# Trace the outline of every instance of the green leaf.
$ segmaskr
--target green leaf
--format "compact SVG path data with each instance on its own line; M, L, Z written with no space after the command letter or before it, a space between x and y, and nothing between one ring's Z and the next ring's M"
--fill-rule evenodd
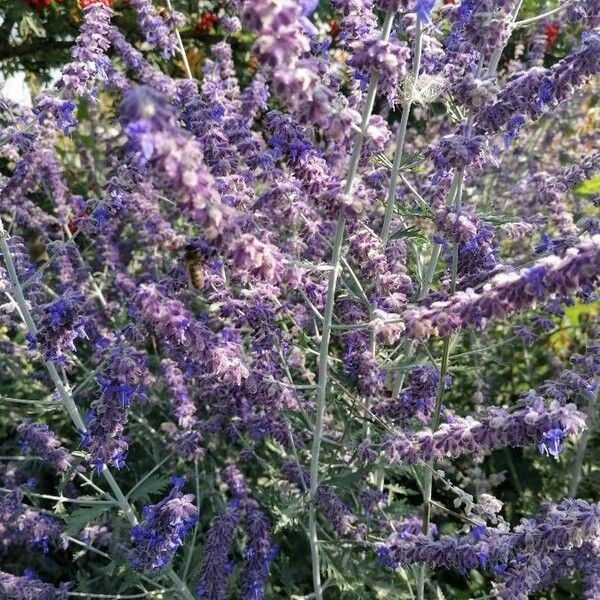
M400 172L412 170L413 169L424 161L425 159L419 151L414 153L408 153L403 156L400 163Z
M130 497L131 501L139 501L146 502L150 501L150 496L164 491L170 484L169 479L164 477L150 477L134 490Z
M403 238L419 239L423 241L427 241L427 236L415 226L410 226L408 227L401 227L392 232L389 239L392 240Z
M67 534L74 535L78 533L87 525L99 519L107 510L110 506L101 505L86 507L79 507L72 511L65 519L65 531Z
M600 173L594 177L582 183L576 187L574 191L578 194L585 195L591 195L600 193Z
M19 32L22 37L26 39L32 36L39 37L45 37L46 33L39 19L35 15L31 14L24 15L19 24Z

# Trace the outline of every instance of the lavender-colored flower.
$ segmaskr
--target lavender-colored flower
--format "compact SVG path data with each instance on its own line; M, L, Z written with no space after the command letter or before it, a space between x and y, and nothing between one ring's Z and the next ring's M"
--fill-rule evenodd
M549 456L552 456L557 459L563 448L563 443L562 441L565 436L565 432L561 429L553 429L543 433L542 441L538 444L538 448L541 454L545 454Z
M51 541L65 547L65 541L62 537L62 526L56 519L33 509L21 502L22 491L18 490L0 500L0 544L5 550L17 545L27 545L45 554L49 552Z
M83 437L84 446L88 448L91 456L91 463L97 471L101 471L104 465L112 465L118 468L124 467L128 446L128 442L124 435L128 407L136 399L144 399L144 388L148 378L146 357L144 353L133 350L120 344L110 351L106 368L97 378L100 386L99 397L92 403L88 416L88 428Z
M510 413L506 410L491 408L480 418L452 416L435 431L425 429L413 434L399 430L384 442L383 448L389 460L394 463L401 462L415 463L421 460L430 460L441 459L447 456L456 457L466 453L476 453L492 449L510 446L517 447L532 444L545 444L548 453L557 456L561 448L560 440L565 436L577 434L586 428L584 415L578 411L574 404L562 405L554 400L547 407L542 398L534 395L527 398L527 405Z
M222 477L228 487L230 492L236 499L241 500L248 498L250 495L250 490L240 470L234 465L228 465L222 472Z
M24 576L17 576L0 570L0 597L9 600L30 600L34 598L37 600L66 600L68 591L71 586L70 584L61 584L58 588L48 583L43 582L37 578L32 571L26 570Z
M61 83L70 97L93 93L91 86L96 78L102 78L107 64L106 52L109 46L108 35L112 13L110 7L101 2L96 2L87 5L83 10L83 23L72 51L73 61L62 69Z
M472 165L477 166L482 166L485 160L486 148L485 140L482 136L472 135L470 136L458 134L455 134L442 137L435 145L428 148L427 153L433 161L436 168L440 171L445 171L453 169L463 169Z
M149 44L160 51L164 58L174 55L177 51L177 41L175 36L161 16L158 13L151 0L130 0L129 5L133 8L137 15L140 28L145 38Z
M260 510L257 502L252 499L245 499L242 503L244 514L243 522L247 537L247 543L244 552L245 561L240 575L241 587L241 599L246 600L263 600L265 596L265 587L269 572L270 564L276 553L276 548L272 545L268 523L264 513Z
M67 362L67 353L75 350L74 341L78 338L83 338L87 337L85 333L81 316L81 311L83 307L84 297L82 293L68 292L62 296L42 307L38 307L37 312L41 313L38 330L35 336L35 343L40 346L44 353L45 359L57 362Z
M185 430L191 428L196 421L195 415L196 411L196 407L189 395L189 391L186 384L184 373L180 370L175 362L169 359L164 359L161 366L163 375L170 398L170 403L174 414L177 418L180 427Z
M411 336L427 338L436 332L441 336L470 325L482 328L489 319L497 319L521 311L534 305L539 301L556 293L565 295L584 286L594 287L600 275L594 266L600 259L600 236L593 236L567 251L564 257L550 256L541 260L537 265L519 272L497 275L484 285L481 294L471 291L459 292L447 301L435 302L428 308L409 309L403 314L407 333Z
M73 458L67 449L63 447L51 429L46 425L26 421L17 428L21 439L21 443L24 449L29 449L46 461L59 473L63 473L68 469L72 462Z
M394 420L404 421L415 418L422 422L427 422L431 414L438 391L439 383L439 372L433 367L416 366L412 368L410 372L409 386L402 392L398 398L381 402L374 409L376 413Z
M459 538L444 535L438 541L433 541L423 535L393 534L382 550L388 566L407 565L416 563L450 567L464 573L472 569L481 568L501 573L505 571L507 564L513 564L518 568L519 559L529 554L544 554L565 548L581 546L585 540L590 540L600 531L600 507L581 500L566 500L559 504L545 506L538 517L525 521L511 532L500 530L484 530L475 535Z
M119 55L121 59L128 68L134 71L141 82L153 88L171 100L174 100L176 96L176 85L172 78L168 77L157 68L149 63L140 52L136 49L128 42L123 34L115 27L111 27L108 33L108 37L112 46ZM129 90L132 86L130 81L126 79L123 86L117 86L124 91Z
M344 365L344 369L349 378L356 384L361 393L367 396L376 396L383 391L384 375L379 366L373 352L369 350L368 336L363 333L350 333L345 338L345 351L343 357Z
M178 127L175 118L175 110L158 92L146 86L141 86L130 91L125 97L121 105L122 120L133 151L140 165L157 169L165 185L178 194L180 207L192 220L204 227L204 236L208 239L215 239L222 233L232 210L227 206L220 203L217 197L213 178L204 166L201 148L186 132Z
M181 489L185 481L177 477L170 477L174 487L168 495L158 503L144 507L144 521L133 527L131 533L135 547L132 555L131 562L135 569L158 571L168 564L177 551L183 544L186 533L194 526L198 519L198 510L193 504L194 494L182 494Z
M228 556L233 543L235 533L241 514L238 501L232 501L226 510L215 517L212 526L207 535L203 556L201 573L196 591L198 597L208 600L226 600L228 596L227 582L231 571Z
M570 21L585 24L592 30L597 29L600 25L600 4L599 0L576 0L573 2L566 6L565 16Z
M348 64L362 74L378 73L379 77L379 91L386 96L390 104L394 104L398 98L399 89L406 74L410 52L406 44L395 39L385 42L376 35L371 38L361 40L354 43L353 55Z

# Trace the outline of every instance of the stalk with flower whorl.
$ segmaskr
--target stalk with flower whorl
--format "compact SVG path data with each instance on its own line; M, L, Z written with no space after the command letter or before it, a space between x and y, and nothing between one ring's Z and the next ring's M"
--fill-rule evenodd
M97 471L101 471L104 465L112 465L119 469L124 466L128 447L128 440L123 436L128 414L128 407L135 398L143 398L145 385L148 381L147 360L145 353L136 351L120 344L109 352L106 368L97 377L100 388L100 395L92 404L87 417L89 427L84 436L83 445L89 449L91 458L90 463Z
M241 516L238 499L229 503L227 509L216 516L206 538L202 563L202 568L196 591L197 596L205 600L226 600L228 596L228 590L227 581L231 573L228 556L232 546L237 526Z
M244 509L244 523L248 538L247 544L244 552L245 562L240 576L241 584L241 600L263 600L265 596L265 588L271 562L276 554L276 549L272 544L268 522L263 512L256 501L252 499L247 499L243 501Z
M128 42L124 35L115 27L111 26L108 33L108 38L112 46L121 58L127 67L135 72L139 81L153 88L165 96L172 102L176 97L176 84L174 80L160 71L160 70L148 62L142 54ZM127 85L125 89L129 89L133 84L127 80Z
M512 561L508 569L499 574L500 581L494 584L492 592L492 597L502 600L528 600L532 593L542 591L567 578L577 571L582 572L582 599L587 600L596 600L600 591L598 577L600 569L600 558L598 551L593 542L586 542L581 545L570 549L551 551L541 554L522 554Z
M6 600L29 600L35 598L35 600L65 600L68 596L68 589L71 588L71 584L67 583L60 584L58 588L51 584L43 582L36 578L35 574L30 570L26 570L24 576L17 576L0 570L0 597Z
M467 453L476 453L510 446L517 447L540 443L540 450L555 457L562 451L562 437L579 433L586 428L585 416L579 412L574 404L561 405L558 401L552 401L548 407L540 396L533 395L526 398L526 406L511 412L494 407L490 408L485 416L480 418L451 416L434 431L424 429L416 433L407 433L400 430L386 439L383 444L383 450L391 463L407 462L413 464L422 461L437 460L447 457L457 457Z
M521 114L535 120L543 114L543 107L561 102L571 96L574 90L600 71L600 36L592 34L585 38L582 47L549 68L534 67L516 76L508 82L499 94L496 102L482 111L475 121L477 129L488 134L497 132L506 126L515 115Z
M62 69L60 85L64 88L69 97L75 97L85 95L95 95L91 86L96 78L102 78L109 62L106 53L110 44L108 37L112 12L108 2L91 2L87 1L83 7L83 23L80 29L80 33L72 50L73 61Z
M149 44L159 50L163 57L167 58L177 53L177 39L167 24L158 13L151 0L129 0L129 5L133 8L137 15L140 28L145 38ZM179 20L179 13L176 18Z
M189 429L194 425L197 420L195 416L196 411L196 407L189 395L189 391L186 384L183 372L178 367L174 361L169 359L163 359L161 369L168 393L171 407L174 414L177 417L179 425L182 429Z
M241 584L241 600L263 600L265 596L265 587L271 560L275 557L276 549L272 544L269 525L266 517L256 501L250 497L250 490L238 468L233 465L229 465L222 471L222 477L231 492L239 503L243 516L244 527L247 535L247 544L244 552L245 562L240 576Z
M63 473L68 469L72 462L73 458L67 449L63 447L51 429L46 425L25 421L17 428L23 449L28 449L34 452L47 462L59 473Z
M63 530L60 522L53 517L35 510L21 502L22 492L20 489L6 496L0 500L0 548L7 549L19 545L27 545L32 548L39 550L44 554L48 553L51 542L58 543L62 548L66 547L66 541L63 537Z
M186 533L194 526L198 519L198 510L193 504L195 496L191 494L184 494L180 491L185 481L181 478L172 476L170 480L174 487L166 497L157 504L147 506L143 508L144 521L133 527L131 533L135 547L130 561L136 570L144 570L157 571L166 566L183 544Z
M179 206L194 222L203 227L203 236L210 240L214 240L223 234L233 210L219 201L216 190L215 181L204 164L200 146L187 132L178 126L175 108L157 91L147 86L139 86L128 91L125 95L120 107L121 117L130 146L140 166L153 168L157 176L167 188L175 192L179 199Z
M593 289L600 279L600 235L595 235L567 250L564 257L550 256L542 259L532 267L513 273L503 273L495 276L484 285L481 294L470 290L456 293L447 300L433 303L430 307L409 308L403 315L404 334L410 337L426 339L434 335L445 336L469 326L484 327L487 321L502 318L525 310L550 297L554 294L568 295L582 288ZM393 339L400 332L397 328Z
M405 389L399 397L382 401L374 406L374 413L380 416L384 416L395 421L406 421L412 419L416 419L424 423L428 422L434 407L439 385L439 372L435 367L417 366L411 369L409 386Z
M34 309L36 313L40 315L38 333L30 340L33 346L39 345L43 352L46 360L62 363L67 362L67 353L75 350L74 340L86 337L81 316L82 308L86 297L81 293L68 291L62 296L43 306L39 306Z
M275 2L268 0L244 0L243 4L242 21L247 28L257 32L254 50L261 64L270 76L275 93L298 118L300 122L315 125L325 130L333 137L345 136L352 125L359 122L359 114L349 106L346 98L335 94L334 90L324 84L315 62L310 59L301 58L310 48L309 40L302 28L302 8L300 4L289 0L282 0Z
M580 500L565 500L559 504L545 504L537 517L525 520L510 532L500 529L489 529L484 526L476 526L468 536L461 537L443 536L437 541L421 534L416 535L405 532L392 534L387 544L378 547L378 553L383 564L391 568L416 564L426 564L432 567L449 567L464 573L470 570L479 568L502 574L508 566L518 566L519 557L530 555L546 555L557 550L581 547L586 542L592 542L600 533L600 505Z

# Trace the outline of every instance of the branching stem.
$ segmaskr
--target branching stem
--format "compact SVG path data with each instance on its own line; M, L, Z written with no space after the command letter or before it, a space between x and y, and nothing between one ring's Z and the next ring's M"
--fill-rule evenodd
M318 363L318 383L314 434L311 453L309 501L309 543L311 551L311 560L315 600L322 600L322 590L318 542L316 498L318 487L320 449L323 435L323 422L327 398L329 350L335 301L335 296L341 263L341 258L346 222L345 215L339 214L332 250L331 266L324 312ZM379 78L378 73L373 73L370 79L362 115L360 131L355 136L344 188L344 194L351 194L358 167L362 146L375 100ZM389 39L394 17L393 11L388 11L385 16L381 36L382 41Z

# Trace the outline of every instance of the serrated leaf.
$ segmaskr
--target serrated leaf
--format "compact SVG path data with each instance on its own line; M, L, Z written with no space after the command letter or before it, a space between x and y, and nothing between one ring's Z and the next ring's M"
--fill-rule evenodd
M79 533L86 525L97 520L108 510L109 506L105 505L99 505L101 506L79 507L72 511L65 519L65 532L72 535Z
M410 170L425 160L421 153L417 152L414 153L409 153L403 156L402 160L400 162L400 172Z
M164 477L150 477L134 490L130 497L133 502L138 501L147 502L150 500L150 496L164 491L170 484L169 479Z
M19 24L19 34L25 39L26 39L32 36L40 37L44 37L46 33L38 17L32 14L24 15Z
M427 236L415 226L411 226L407 227L401 227L392 232L389 238L391 240L403 238L414 239L419 239L422 241L427 241Z

